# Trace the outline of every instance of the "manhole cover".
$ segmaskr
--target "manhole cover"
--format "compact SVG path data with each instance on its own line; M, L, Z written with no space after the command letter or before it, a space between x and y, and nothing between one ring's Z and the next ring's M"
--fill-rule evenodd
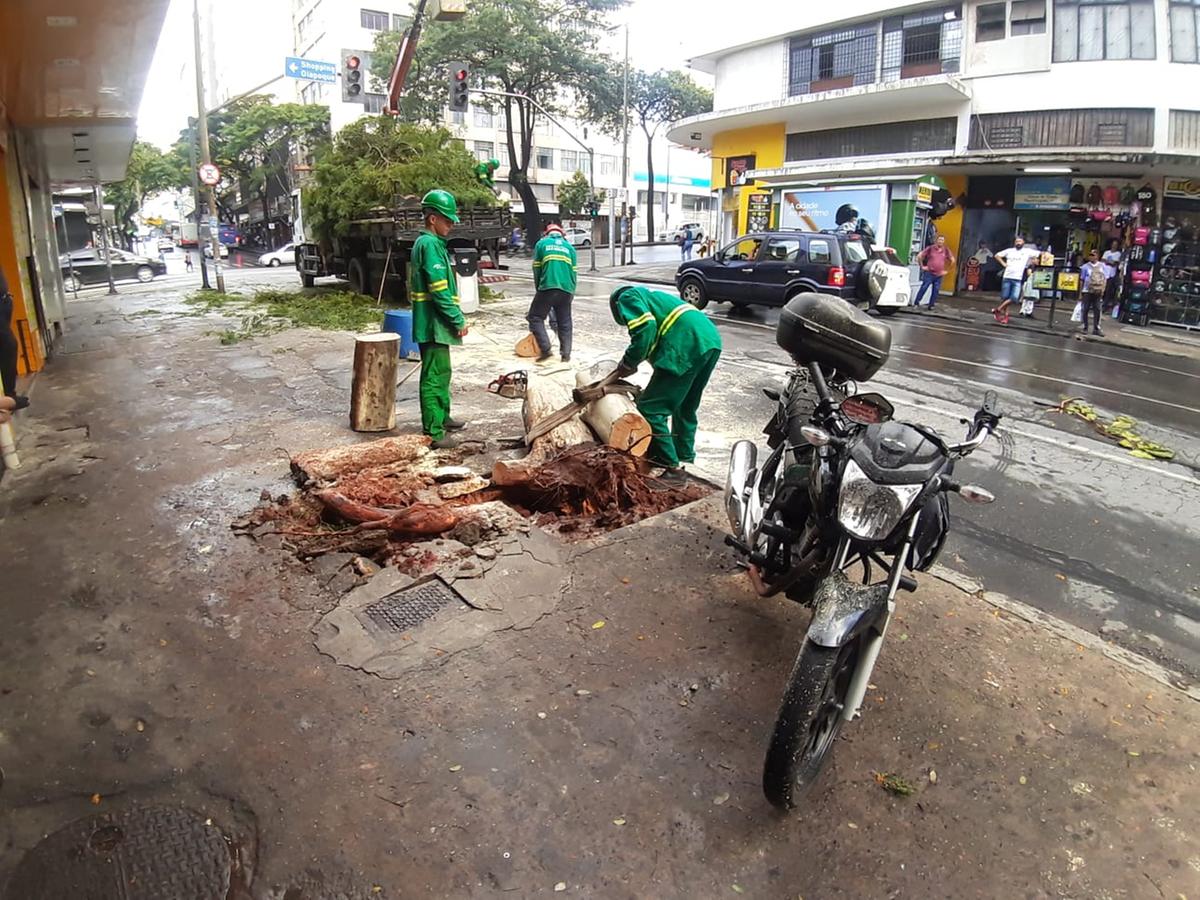
M370 621L382 629L397 633L409 631L433 617L438 611L452 605L465 605L461 597L442 580L435 578L431 580L404 589L375 602L364 608L363 612Z
M46 837L26 854L16 868L5 892L6 900L163 900L224 900L230 888L231 856L221 831L193 810L167 807L146 807L81 819Z

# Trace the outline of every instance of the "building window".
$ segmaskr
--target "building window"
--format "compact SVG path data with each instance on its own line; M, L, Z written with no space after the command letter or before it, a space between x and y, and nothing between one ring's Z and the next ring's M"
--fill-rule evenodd
M878 24L870 24L847 28L792 39L789 44L789 96L793 96L876 82Z
M553 150L548 148L535 148L535 167L539 169L553 169L554 165Z
M457 125L465 125L465 112L459 111L447 110L450 123Z
M559 167L562 171L569 172L574 172L578 170L578 158L580 154L577 151L564 149L559 151L560 160Z
M785 161L794 161L951 150L955 144L957 118L950 117L915 121L904 121L825 130L793 133L786 136Z
M364 111L369 114L378 114L382 113L385 105L386 95L379 93L367 93L363 95L364 99Z
M489 128L493 128L493 116L491 112L485 108L478 106L473 106L473 122L476 127Z
M392 19L392 30L399 32L405 31L411 23L411 17L399 14L393 14Z
M299 21L297 25L297 31L299 42L303 43L306 39L313 20L313 10L309 10Z
M364 9L360 9L360 24L362 28L373 31L385 31L389 29L390 17L388 13L374 10Z
M982 5L977 10L975 38L977 42L985 42L1005 39L1006 33L1006 25L1007 5L1006 1Z
M711 198L706 196L683 194L681 200L681 209L686 212L708 212L711 208Z
M1012 36L1019 36L1046 33L1046 0L1013 0L1011 11L1011 27L1010 32Z
M609 155L604 154L600 155L599 170L600 175L611 175L615 174L617 162L616 157Z
M474 153L477 159L482 162L486 162L494 158L494 143L489 141L474 141Z
M1168 146L1173 150L1187 151L1193 153L1200 151L1200 111L1178 110L1169 110L1169 129Z
M499 161L502 171L507 171L510 167L510 161L507 144L506 142L501 142L497 149L497 154L495 158Z
M1200 0L1171 0L1169 8L1170 36L1170 57L1172 62L1195 63L1200 62Z
M588 153L583 152L579 152L577 170L590 178L591 174L591 159Z
M1153 0L1054 0L1054 21L1053 58L1055 62L1106 60L1155 59L1156 54Z
M885 19L883 25L883 47L881 71L881 80L885 82L959 71L962 42L961 7L954 5Z
M1109 109L1066 109L978 115L972 117L968 148L972 150L997 151L1025 148L1071 148L1105 146L1140 147L1153 147L1154 125L1154 109Z

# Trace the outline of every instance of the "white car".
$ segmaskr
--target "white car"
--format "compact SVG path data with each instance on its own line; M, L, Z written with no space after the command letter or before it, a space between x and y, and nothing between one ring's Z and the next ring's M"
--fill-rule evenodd
M293 242L289 242L284 245L259 257L259 264L263 266L276 267L283 265L294 266L295 262L295 251Z
M203 253L206 258L213 259L213 254L212 246L211 242L205 242L203 246ZM218 244L221 258L224 259L229 256L229 248L224 244Z
M173 252L175 248L175 245L172 239L166 236L158 238L156 247L159 252Z
M582 228L569 228L564 230L564 236L573 246L587 248L591 246L591 235L590 231Z
M659 242L665 242L669 241L678 244L682 244L684 233L685 228L690 229L692 238L696 244L704 240L704 235L701 223L684 223L679 226L672 232L664 232L659 235Z

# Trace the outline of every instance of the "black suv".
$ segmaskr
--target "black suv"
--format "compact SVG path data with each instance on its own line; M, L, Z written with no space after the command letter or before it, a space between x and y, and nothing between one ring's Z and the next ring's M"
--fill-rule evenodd
M808 232L795 230L752 233L739 238L709 257L685 262L677 270L675 281L681 297L698 308L704 308L711 299L728 301L738 308L753 305L783 306L796 292L815 291L841 297L852 303L874 303L887 280L886 266L902 265L891 250L869 245L860 234L845 232Z

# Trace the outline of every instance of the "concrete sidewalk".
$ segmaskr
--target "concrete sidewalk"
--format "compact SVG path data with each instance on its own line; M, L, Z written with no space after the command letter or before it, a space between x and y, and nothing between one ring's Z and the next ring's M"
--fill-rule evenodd
M719 504L712 498L583 543L538 545L520 557L552 568L540 613L457 651L433 647L398 679L368 675L318 652L323 619L351 596L344 573L321 559L308 564L233 533L229 525L260 498L289 491L287 450L361 440L345 429L352 336L293 330L222 348L216 319L181 316L170 296L77 301L62 354L34 383L35 414L17 418L24 467L0 483L0 514L6 540L5 627L0 633L0 884L43 836L80 817L159 804L194 808L224 832L241 857L233 897L298 900L389 897L571 896L617 898L943 896L1192 896L1200 864L1193 837L1200 829L1200 708L1181 692L1086 645L932 577L903 597L860 721L847 728L828 773L799 814L783 819L764 804L758 783L764 745L808 614L788 601L755 599L722 543ZM467 436L495 438L519 431L518 405L482 391L482 379L513 368L511 323L484 310L466 347L455 353L455 413L474 422ZM501 594L519 583L519 563L497 564L480 579ZM407 383L398 406L401 428L415 427L414 382ZM915 789L907 798L885 792L875 774L897 774Z

